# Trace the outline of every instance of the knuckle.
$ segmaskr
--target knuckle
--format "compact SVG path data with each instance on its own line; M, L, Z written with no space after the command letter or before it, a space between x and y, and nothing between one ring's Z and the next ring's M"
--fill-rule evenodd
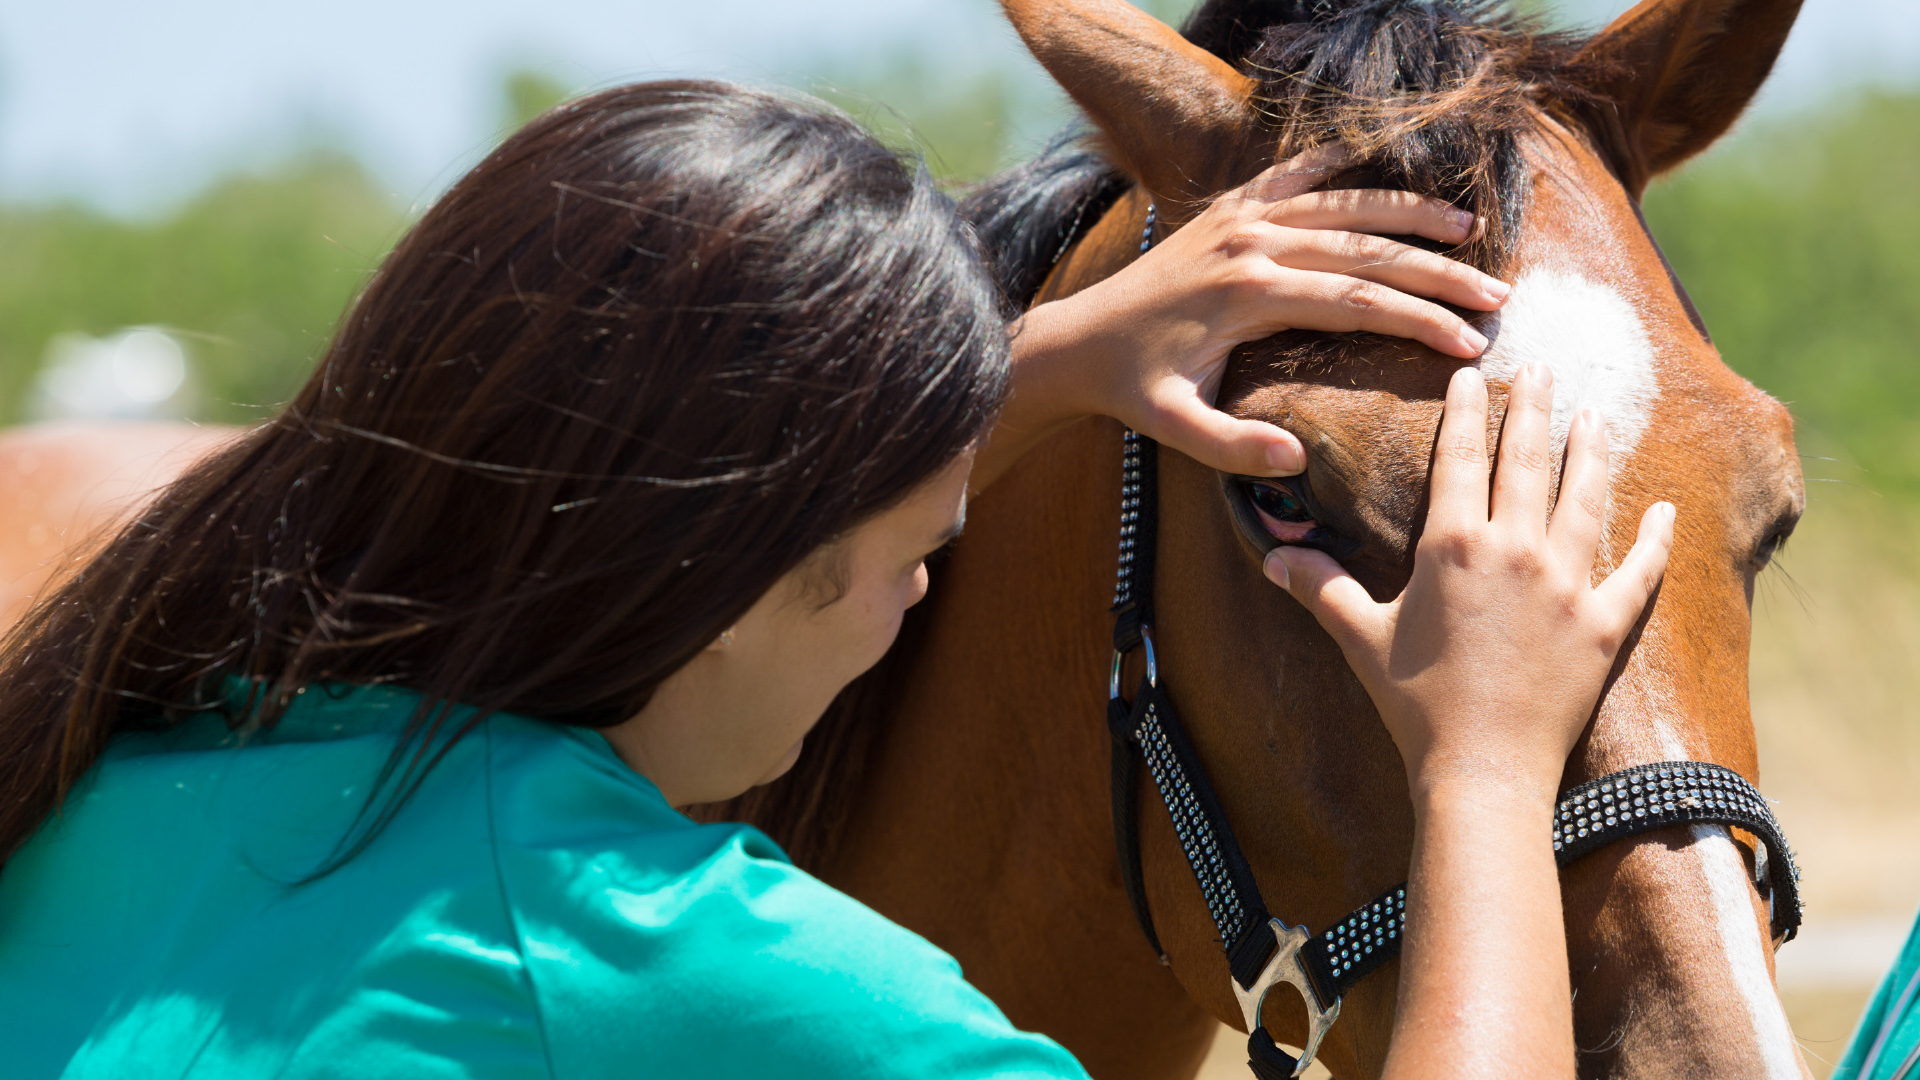
M1597 629L1595 634L1599 647L1609 655L1616 654L1623 647L1629 632L1627 627L1622 626L1619 620L1609 620Z
M1236 263L1226 274L1224 284L1236 300L1247 301L1263 299L1276 291L1285 291L1284 277L1273 264L1264 259L1247 259Z
M1542 449L1535 446L1514 444L1504 447L1503 465L1530 472L1541 472L1551 468L1551 457Z
M1606 499L1604 492L1585 490L1577 493L1573 502L1578 511L1595 521L1603 521L1605 517Z
M1436 448L1436 456L1447 462L1465 466L1483 466L1485 462L1485 452L1483 447L1470 438L1462 437L1454 437L1441 440Z
M1500 545L1500 559L1503 566L1508 572L1523 576L1539 576L1547 569L1544 553L1538 545L1528 540L1508 536Z
M1357 262L1371 262L1380 260L1385 244L1379 238L1359 233L1348 233L1336 234L1332 241L1335 249L1340 255Z
M1481 546L1482 538L1476 530L1469 526L1461 524L1442 524L1426 530L1416 548L1416 557L1423 557L1457 564L1466 560Z
M1341 289L1340 303L1355 313L1361 315L1371 315L1384 307L1381 291L1371 283L1360 281L1352 281Z
M1221 246L1229 255L1238 256L1263 253L1270 247L1275 246L1279 237L1279 230L1264 221L1241 221L1227 231Z

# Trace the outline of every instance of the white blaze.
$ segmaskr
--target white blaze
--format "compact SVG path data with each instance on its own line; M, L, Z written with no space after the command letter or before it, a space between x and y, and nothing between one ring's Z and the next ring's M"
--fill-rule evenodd
M1539 363L1552 371L1554 378L1553 441L1555 455L1562 453L1570 420L1581 408L1594 407L1607 419L1615 471L1632 454L1647 427L1659 389L1654 367L1654 348L1635 307L1616 290L1578 274L1552 269L1531 269L1515 281L1510 298L1485 329L1492 343L1479 364L1489 380L1510 381L1523 363Z
M1694 842L1685 850L1698 864L1709 896L1720 948L1755 1035L1768 1080L1799 1080L1802 1076L1791 1031L1764 959L1771 945L1762 938L1752 904L1745 861L1724 827L1697 823L1690 827Z

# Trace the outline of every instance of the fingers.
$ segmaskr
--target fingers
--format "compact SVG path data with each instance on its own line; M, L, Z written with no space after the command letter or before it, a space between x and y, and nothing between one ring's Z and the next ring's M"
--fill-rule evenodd
M1664 576L1674 537L1675 508L1672 503L1658 502L1648 508L1641 520L1636 541L1626 557L1607 579L1594 591L1617 622L1616 629L1621 639L1637 620Z
M1471 238L1479 225L1473 214L1438 199L1401 191L1363 189L1307 192L1271 206L1265 216L1272 223L1303 229L1341 230L1381 235L1417 235L1446 244L1459 244Z
M1266 576L1294 596L1338 642L1344 645L1354 639L1371 637L1383 616L1384 605L1376 604L1362 586L1332 558L1323 552L1308 548L1281 546L1269 552L1262 567Z
M1487 338L1448 309L1383 285L1345 274L1319 273L1276 266L1265 280L1267 299L1260 312L1271 326L1244 339L1249 341L1280 329L1294 328L1332 332L1364 331L1416 340L1439 352L1464 359L1476 358L1487 348Z
M1576 415L1569 428L1565 465L1558 497L1548 529L1548 543L1557 558L1569 567L1592 567L1604 523L1608 492L1609 447L1606 426L1596 409L1587 408Z
M1304 470L1306 462L1304 449L1295 435L1271 424L1234 417L1211 407L1191 384L1179 380L1176 385L1187 388L1168 399L1155 402L1150 429L1145 434L1218 471L1247 475L1294 475Z
M1265 170L1241 188L1239 194L1244 197L1264 201L1285 201L1306 194L1352 163L1352 153L1341 143L1326 143L1308 150Z
M1475 310L1493 310L1501 305L1510 291L1505 284L1466 264L1416 247L1359 232L1275 228L1271 236L1261 236L1266 255L1277 263L1294 269L1353 276L1418 296L1432 297Z
M1465 366L1455 372L1449 384L1446 403L1436 443L1430 483L1430 501L1426 531L1437 536L1481 527L1487 523L1488 500L1486 446L1487 395L1484 381L1478 369Z
M1542 364L1524 364L1511 383L1501 437L1498 463L1493 482L1491 519L1511 530L1513 535L1545 538L1548 493L1551 483L1550 426L1553 400L1551 371Z

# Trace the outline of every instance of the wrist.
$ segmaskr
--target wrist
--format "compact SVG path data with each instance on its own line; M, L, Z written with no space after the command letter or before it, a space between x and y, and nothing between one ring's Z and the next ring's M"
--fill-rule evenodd
M1544 827L1549 826L1556 806L1558 777L1548 781L1532 780L1518 776L1509 769L1455 767L1428 768L1410 776L1410 792L1417 819L1439 814L1451 817L1498 818L1539 822Z

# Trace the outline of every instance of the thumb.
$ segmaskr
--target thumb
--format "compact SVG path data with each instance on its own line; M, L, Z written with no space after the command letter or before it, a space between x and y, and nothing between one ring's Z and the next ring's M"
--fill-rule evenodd
M1294 475L1306 468L1305 451L1296 436L1276 426L1259 421L1236 418L1213 408L1195 390L1158 403L1154 411L1154 429L1144 432L1154 439L1218 471L1251 476Z
M1382 618L1382 608L1352 576L1331 557L1316 549L1282 545L1269 552L1262 567L1268 579L1285 589L1307 609L1327 632L1343 645L1355 639L1368 637Z

